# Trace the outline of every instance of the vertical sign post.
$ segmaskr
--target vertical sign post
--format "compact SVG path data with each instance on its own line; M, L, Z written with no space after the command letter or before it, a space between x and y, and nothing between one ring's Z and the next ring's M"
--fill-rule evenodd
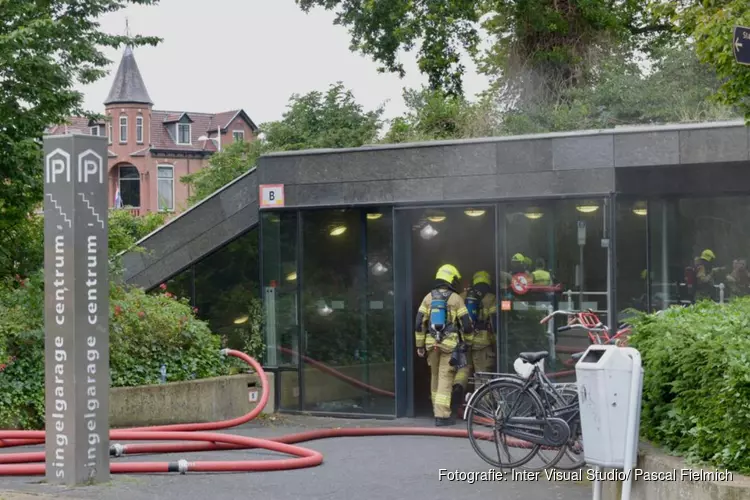
M44 200L45 348L46 478L49 483L72 485L109 481L109 355L108 202L107 146L106 137L82 135L47 136L44 140L45 195Z

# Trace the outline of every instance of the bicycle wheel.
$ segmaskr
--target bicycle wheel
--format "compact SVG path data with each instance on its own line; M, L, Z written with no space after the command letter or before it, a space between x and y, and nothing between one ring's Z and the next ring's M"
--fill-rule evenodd
M575 415L569 423L570 431L570 437L566 446L562 448L562 452L555 465L559 469L570 470L577 469L585 465L582 430L580 420L580 411L576 410ZM578 404L578 394L577 389L570 387L566 387L558 391L562 397L566 405Z
M480 387L471 402L467 414L467 425L470 442L476 453L486 462L495 467L502 468L513 468L521 466L533 458L541 446L503 434L503 423L511 418L525 417L544 418L545 412L537 394L529 388L524 389L524 381L504 378L491 381ZM493 443L488 448L494 450L494 457L485 452L481 445L487 443ZM518 459L511 455L511 450L518 451ZM503 451L507 459L503 458Z

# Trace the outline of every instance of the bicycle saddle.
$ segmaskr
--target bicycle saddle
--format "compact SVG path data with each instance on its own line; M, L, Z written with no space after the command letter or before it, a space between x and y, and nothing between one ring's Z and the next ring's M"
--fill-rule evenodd
M534 364L544 359L549 355L548 351L540 351L538 352L523 352L519 354L519 357L525 361Z

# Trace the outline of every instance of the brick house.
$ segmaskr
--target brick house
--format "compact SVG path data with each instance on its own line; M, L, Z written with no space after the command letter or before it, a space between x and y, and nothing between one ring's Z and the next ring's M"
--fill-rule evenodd
M135 214L161 210L177 213L185 209L190 192L188 187L178 180L185 175L193 173L207 166L210 155L233 141L256 139L259 129L243 109L214 113L203 113L187 111L169 111L155 110L139 70L131 48L126 47L105 103L105 120L95 121L80 117L71 117L66 124L53 126L46 130L48 134L82 133L96 135L107 135L109 139L109 150L108 154L110 207L120 206L129 207Z

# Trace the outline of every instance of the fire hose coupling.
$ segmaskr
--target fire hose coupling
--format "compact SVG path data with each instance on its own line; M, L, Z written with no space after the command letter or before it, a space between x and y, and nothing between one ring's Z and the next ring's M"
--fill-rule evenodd
M186 459L181 459L176 462L170 462L168 465L168 472L178 472L184 475L189 469L189 463Z
M229 349L227 348L223 348L225 349L221 349L219 353L222 356L227 356L228 354Z
M116 457L120 457L124 455L125 453L125 449L124 445L117 443L110 445L110 447L109 452L110 456Z

